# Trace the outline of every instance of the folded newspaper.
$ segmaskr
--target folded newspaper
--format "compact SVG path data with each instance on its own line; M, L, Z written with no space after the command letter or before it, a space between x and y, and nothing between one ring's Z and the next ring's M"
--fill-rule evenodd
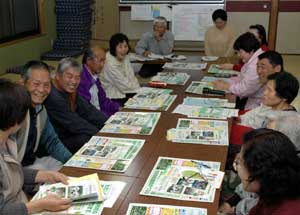
M204 118L221 119L225 119L238 116L238 109L218 108L213 108L198 106L193 106L180 104L174 109L173 113L176 113L186 115L189 117L198 118Z
M167 132L167 138L169 141L181 143L206 144L211 145L228 145L228 121L212 120L186 119L178 119L178 123L176 128L169 129Z
M165 205L150 204L130 203L129 207L127 211L126 215L207 215L207 209L203 208L198 208L181 206Z
M186 97L185 99L184 97L183 105L196 106L206 107L223 108L233 108L235 107L235 103L228 102L228 100L227 99L213 98L208 98L190 97Z
M206 68L207 67L207 63L187 63L177 62L174 62L170 63L165 63L163 67L165 69L173 69L190 70L201 70Z
M97 174L95 172L94 174L88 175L82 177L76 178L72 178L68 181L68 185L60 183L45 185L40 186L38 193L34 196L32 200L40 199L45 197L49 194L55 194L61 198L72 199L72 206L68 209L64 211L56 212L46 212L40 213L45 215L48 214L55 214L76 215L80 214L89 215L100 215L103 209L104 193L100 182Z
M190 93L199 94L203 94L203 88L206 88L213 89L213 84L208 82L198 81L192 81L192 82L185 91L185 92Z
M215 190L220 188L224 176L224 172L219 171L220 166L219 162L202 161L167 157L159 157L140 193L141 195L154 196L164 198L168 198L180 200L206 202L214 202Z
M226 70L222 69L217 65L215 64L211 64L209 68L208 73L216 74L237 75L239 74L239 72L232 70Z
M190 75L186 73L172 72L160 72L155 76L151 78L151 81L155 81L162 82L166 83L170 85L184 85L190 77Z
M175 95L171 95L169 94L173 91L169 89L160 89L147 87L143 87L139 89L137 93L134 97L129 99L125 104L125 108L135 109L156 110L166 111L174 101L175 100L177 96Z
M105 126L100 130L101 133L105 132L106 133L115 133L130 134L151 135L160 117L161 113L159 112L118 112L113 115L105 122Z

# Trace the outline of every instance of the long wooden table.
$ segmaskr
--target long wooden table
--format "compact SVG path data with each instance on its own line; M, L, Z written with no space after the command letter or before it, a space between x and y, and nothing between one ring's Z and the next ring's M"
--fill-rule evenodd
M203 76L207 74L208 65L206 70L200 71L191 70L182 72L186 72L192 76L184 86L168 86L169 89L173 89L173 94L177 94L177 98L168 110L161 112L161 116L152 134L153 135L130 135L103 133L97 135L103 136L129 138L146 139L145 143L143 147L131 164L125 173L119 173L100 171L89 169L65 167L61 171L70 176L81 176L97 172L101 180L116 181L123 181L128 183L118 199L113 208L104 208L102 215L122 215L126 214L129 203L141 203L162 204L182 206L198 207L207 208L209 215L216 215L219 201L220 190L216 191L215 199L213 203L207 203L188 201L184 201L155 197L143 196L139 194L159 156L164 156L198 160L217 161L221 163L221 170L224 170L227 154L227 146L222 146L195 144L186 144L174 143L166 140L166 134L168 129L176 127L178 118L186 118L185 116L171 113L177 105L182 103L184 98L189 95L197 97L205 97L194 94L185 93L185 90L192 81L199 81ZM200 62L201 56L192 56L187 59L188 62ZM228 59L220 59L214 63L219 63L228 62ZM235 99L233 95L226 95L227 98L232 101ZM122 111L138 111L123 108ZM231 120L229 120L229 130L231 126Z

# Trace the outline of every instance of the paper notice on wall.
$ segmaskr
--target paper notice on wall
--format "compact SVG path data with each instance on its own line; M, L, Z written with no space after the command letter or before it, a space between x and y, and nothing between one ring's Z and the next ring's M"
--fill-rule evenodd
M133 4L131 7L131 20L146 21L150 21L159 16L163 16L164 17L169 21L171 21L172 16L172 12L170 7L167 5L162 4L158 5L144 4Z
M151 5L146 5L148 4L143 5L135 4L131 6L131 20L151 20L153 19L151 15Z
M198 41L204 41L205 31L206 33L207 28L213 25L213 22L211 16L214 10L225 7L221 4L213 5L196 5L192 4L190 5L174 5L172 8L172 30L175 36L175 40Z

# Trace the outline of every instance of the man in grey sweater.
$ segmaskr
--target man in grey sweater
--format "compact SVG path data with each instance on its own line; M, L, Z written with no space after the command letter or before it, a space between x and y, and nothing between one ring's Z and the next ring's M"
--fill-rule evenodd
M174 36L171 32L167 30L167 20L163 17L158 17L154 19L153 26L153 32L148 32L144 33L142 37L138 43L137 44L135 50L137 54L142 55L146 57L148 57L151 53L159 55L166 55L171 54L173 49L174 43ZM144 64L139 73L141 77L149 77L154 75L162 70L162 65L153 64L149 65L150 64Z

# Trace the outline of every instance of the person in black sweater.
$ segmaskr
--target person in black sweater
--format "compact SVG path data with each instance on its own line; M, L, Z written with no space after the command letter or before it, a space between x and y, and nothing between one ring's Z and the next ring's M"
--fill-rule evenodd
M45 102L46 108L51 121L59 137L64 144L72 153L76 153L86 142L102 128L107 118L103 113L90 104L77 94L77 89L80 83L81 67L73 58L65 58L60 61L57 70L55 77L52 84L53 84L50 95L48 97Z

